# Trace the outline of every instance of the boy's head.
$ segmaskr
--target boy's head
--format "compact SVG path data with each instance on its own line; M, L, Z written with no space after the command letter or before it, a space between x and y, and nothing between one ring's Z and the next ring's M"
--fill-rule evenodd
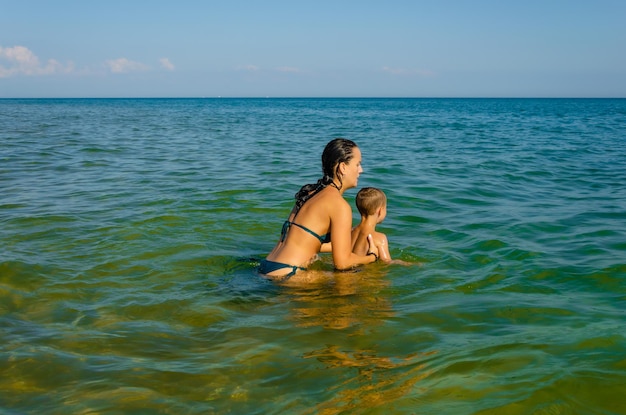
M364 187L357 193L355 201L360 214L364 216L370 216L376 213L376 211L380 208L386 207L386 196L382 190L371 187Z

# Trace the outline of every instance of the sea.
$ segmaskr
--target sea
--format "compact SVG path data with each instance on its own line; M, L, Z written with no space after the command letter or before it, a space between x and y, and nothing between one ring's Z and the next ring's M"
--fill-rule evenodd
M191 98L187 99L0 99L0 414L376 414L626 414L626 99ZM326 278L299 284L280 284L257 274L257 266L275 244L299 188L321 178L321 153L326 143L337 136L355 140L362 152L364 169L357 186L344 194L358 220L354 197L359 187L376 186L388 195L388 215L377 229L388 236L391 256L408 264L370 264L345 272L334 271L331 258L322 253L315 270Z

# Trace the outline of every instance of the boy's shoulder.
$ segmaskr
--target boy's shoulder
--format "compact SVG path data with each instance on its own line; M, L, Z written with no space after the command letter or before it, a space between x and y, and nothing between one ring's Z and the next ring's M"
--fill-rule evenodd
M381 242L385 242L387 241L387 237L386 234L378 231L376 231L372 233L372 236L375 242L379 241Z

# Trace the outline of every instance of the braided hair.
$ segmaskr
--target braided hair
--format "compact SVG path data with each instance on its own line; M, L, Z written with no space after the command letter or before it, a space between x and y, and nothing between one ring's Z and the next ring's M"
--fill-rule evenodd
M341 190L342 184L342 179L338 169L341 163L348 163L353 157L353 149L358 146L353 141L342 138L335 138L327 144L322 154L322 163L323 177L314 184L309 184L305 185L295 194L296 204L296 213L301 208L304 203L320 191L330 185L334 186ZM340 184L338 188L334 183L332 178L337 178Z

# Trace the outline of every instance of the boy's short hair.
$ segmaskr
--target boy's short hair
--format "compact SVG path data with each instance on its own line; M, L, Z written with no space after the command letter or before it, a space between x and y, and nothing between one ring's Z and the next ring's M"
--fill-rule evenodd
M386 197L385 193L381 190L373 187L365 187L360 189L356 196L355 202L358 209L361 215L365 216L369 216L374 214L378 208L383 207L386 203Z

